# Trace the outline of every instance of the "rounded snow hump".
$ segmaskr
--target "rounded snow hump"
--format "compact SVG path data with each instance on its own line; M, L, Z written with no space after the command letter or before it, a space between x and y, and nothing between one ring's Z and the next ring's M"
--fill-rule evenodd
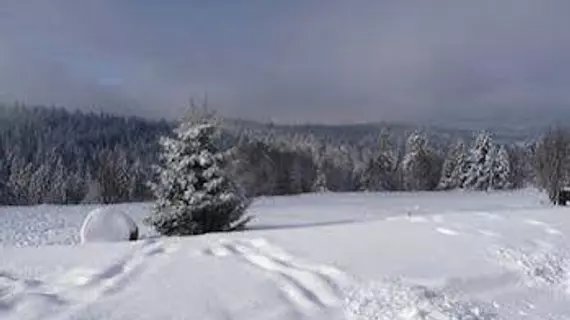
M90 212L85 219L80 230L81 243L96 242L110 242L133 241L138 239L139 231L137 225L134 220L121 209L110 207L101 207Z

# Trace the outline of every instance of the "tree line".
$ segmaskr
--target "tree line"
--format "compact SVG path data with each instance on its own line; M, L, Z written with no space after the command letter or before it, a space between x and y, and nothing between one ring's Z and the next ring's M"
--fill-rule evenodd
M163 121L150 122L134 117L121 117L104 114L73 112L60 108L29 107L23 106L0 107L0 205L28 205L45 203L60 204L71 203L107 203L149 200L151 195L145 184L149 177L149 168L156 160L157 148L156 141L158 136L170 133L171 125Z
M332 191L419 191L461 189L480 190L502 190L522 187L533 182L532 162L533 158L530 147L516 145L494 144L490 134L486 132L478 133L471 146L467 146L462 139L457 139L449 148L437 148L435 143L430 143L427 133L412 131L403 143L397 144L398 137L391 136L388 132L381 133L377 139L376 148L367 147L357 144L338 144L333 141L324 141L311 135L299 134L275 136L268 134L241 132L236 151L236 160L233 164L232 170L245 188L252 196L271 194L293 194L307 192Z
M248 196L297 194L311 192L451 190L459 188L477 190L511 189L531 185L545 188L554 185L561 189L570 173L570 161L566 161L570 144L565 133L560 133L565 142L552 141L552 133L523 144L517 141L494 143L491 133L481 132L469 141L462 136L437 135L427 131L417 131L410 127L405 134L384 128L375 134L363 133L359 126L331 127L319 131L309 126L287 127L241 121L225 121L218 142L231 158L226 169L243 187ZM0 205L25 205L45 203L108 203L152 200L153 196L147 182L153 179L153 166L158 163L159 137L171 136L175 123L164 121L151 121L135 117L122 117L99 113L86 113L58 108L16 106L0 107ZM561 153L554 157L551 150ZM553 175L561 178L554 183Z

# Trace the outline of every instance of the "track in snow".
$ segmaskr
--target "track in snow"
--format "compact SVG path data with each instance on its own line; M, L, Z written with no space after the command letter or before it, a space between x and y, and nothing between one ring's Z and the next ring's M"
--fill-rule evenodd
M310 263L293 257L280 248L275 246L263 239L254 239L252 240L223 240L206 251L210 254L218 257L235 256L245 261L251 265L268 273L275 279L277 285L287 299L300 310L310 311L341 306L343 301L343 289L352 282L347 275L334 267Z
M100 270L78 269L73 269L64 274L52 283L33 280L20 279L10 274L0 273L0 318L5 319L9 316L19 320L32 319L64 319L78 313L92 303L106 296L120 292L127 287L129 283L145 272L158 268L166 256L176 250L176 246L164 246L161 241L151 241L138 242L131 251L119 260Z
M407 319L411 320L430 319L451 319L496 320L498 316L493 305L469 300L454 299L455 291L460 291L466 285L473 287L469 280L458 279L440 289L436 289L397 280L375 281L359 281L333 267L303 261L290 255L282 249L262 239L250 240L223 240L206 250L206 254L218 257L236 257L269 274L275 281L276 285L295 308L304 313L331 308L342 308L346 318L352 320L385 320ZM494 285L487 283L481 283L482 288L477 288L485 291ZM471 279L476 283L482 279ZM513 281L508 277L505 281Z

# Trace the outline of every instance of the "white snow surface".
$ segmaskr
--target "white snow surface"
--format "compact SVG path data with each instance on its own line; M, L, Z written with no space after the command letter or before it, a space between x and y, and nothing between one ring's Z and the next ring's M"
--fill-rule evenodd
M98 242L109 242L128 241L133 234L138 234L138 228L133 219L129 217L126 213L116 208L108 207L100 207L90 212L85 219L80 230L81 243Z
M79 229L86 214L95 207L71 206L6 207L0 210L0 319L278 319L419 320L570 319L570 209L550 207L542 194L532 191L478 193L472 192L323 194L257 199L250 211L257 216L249 231L180 238L162 238L141 227L142 241L79 244ZM125 211L139 222L150 210L149 203L110 206Z

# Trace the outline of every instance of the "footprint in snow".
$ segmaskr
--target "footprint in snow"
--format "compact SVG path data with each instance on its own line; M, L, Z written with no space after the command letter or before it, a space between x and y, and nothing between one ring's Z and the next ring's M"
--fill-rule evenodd
M305 261L289 254L283 249L262 239L223 240L204 251L209 255L219 257L234 256L254 267L271 275L279 289L289 302L303 311L313 311L324 308L335 307L342 305L343 289L352 279L339 270L331 266L317 264Z

